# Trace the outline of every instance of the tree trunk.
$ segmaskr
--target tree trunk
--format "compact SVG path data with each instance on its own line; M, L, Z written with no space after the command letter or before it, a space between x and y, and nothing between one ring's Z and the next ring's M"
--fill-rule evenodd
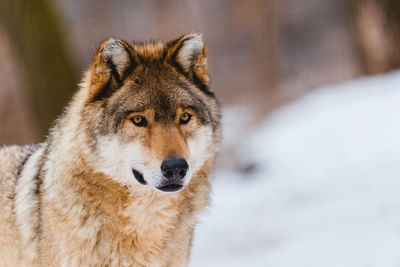
M400 2L397 0L350 0L348 5L352 19L356 42L356 46L359 56L361 66L366 74L376 74L386 72L400 67L400 47L399 43L400 39Z
M48 0L0 0L0 25L4 30L10 41L12 48L16 54L20 69L15 71L22 73L25 78L24 86L22 91L26 99L27 110L32 113L33 124L37 126L39 136L43 136L47 131L51 123L60 113L75 89L77 81L77 74L65 41L65 35L61 29L61 25L54 9ZM2 105L0 109L6 108Z

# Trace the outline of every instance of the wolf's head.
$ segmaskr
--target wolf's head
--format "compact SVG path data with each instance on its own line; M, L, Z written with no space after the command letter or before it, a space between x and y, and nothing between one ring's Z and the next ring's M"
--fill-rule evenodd
M136 43L131 45L119 39L110 39L103 42L99 47L95 55L82 90L85 90L85 103L82 116L92 152L96 171L103 172L119 182L131 185L137 183L166 192L180 191L189 182L191 178L207 161L214 160L220 137L220 115L217 102L214 95L208 88L209 81L206 63L206 50L200 34L189 34L167 43L158 42Z

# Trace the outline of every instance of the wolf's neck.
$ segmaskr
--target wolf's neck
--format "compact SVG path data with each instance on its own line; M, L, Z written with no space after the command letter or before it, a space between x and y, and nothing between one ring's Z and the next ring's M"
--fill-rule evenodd
M130 188L119 184L107 177L98 173L82 173L77 172L68 177L60 178L59 184L53 184L45 194L43 202L43 221L49 231L42 234L46 240L61 240L68 244L75 244L70 248L57 248L64 251L69 255L74 255L74 247L85 247L89 263L93 260L90 255L95 255L99 259L111 255L119 255L126 260L146 264L146 260L153 257L159 258L168 257L168 255L159 255L160 251L166 251L167 243L174 235L182 219L188 221L191 228L194 223L193 214L189 214L191 203L184 203L186 193L174 194L165 194L155 191L147 186L138 185ZM60 232L60 226L64 229ZM108 259L103 258L102 262Z

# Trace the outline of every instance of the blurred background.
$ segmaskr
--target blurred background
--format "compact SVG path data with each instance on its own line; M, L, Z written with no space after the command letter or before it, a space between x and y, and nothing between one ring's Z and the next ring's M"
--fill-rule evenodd
M212 207L204 215L195 237L191 266L400 266L400 180L400 143L400 74L396 70L400 65L400 2L396 0L256 0L247 1L227 0L143 0L1 0L0 8L0 145L32 143L43 140L52 122L61 112L75 91L82 73L88 67L97 45L108 37L117 37L128 41L153 39L170 40L188 32L201 32L207 45L212 87L223 105L225 138L214 186Z

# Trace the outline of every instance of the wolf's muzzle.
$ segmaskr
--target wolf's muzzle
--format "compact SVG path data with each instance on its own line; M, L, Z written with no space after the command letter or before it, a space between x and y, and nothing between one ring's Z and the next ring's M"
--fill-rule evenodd
M165 159L162 163L161 168L162 173L165 179L162 182L161 186L156 188L165 192L175 192L181 190L184 186L184 179L187 173L189 167L185 159L178 157L170 157Z

